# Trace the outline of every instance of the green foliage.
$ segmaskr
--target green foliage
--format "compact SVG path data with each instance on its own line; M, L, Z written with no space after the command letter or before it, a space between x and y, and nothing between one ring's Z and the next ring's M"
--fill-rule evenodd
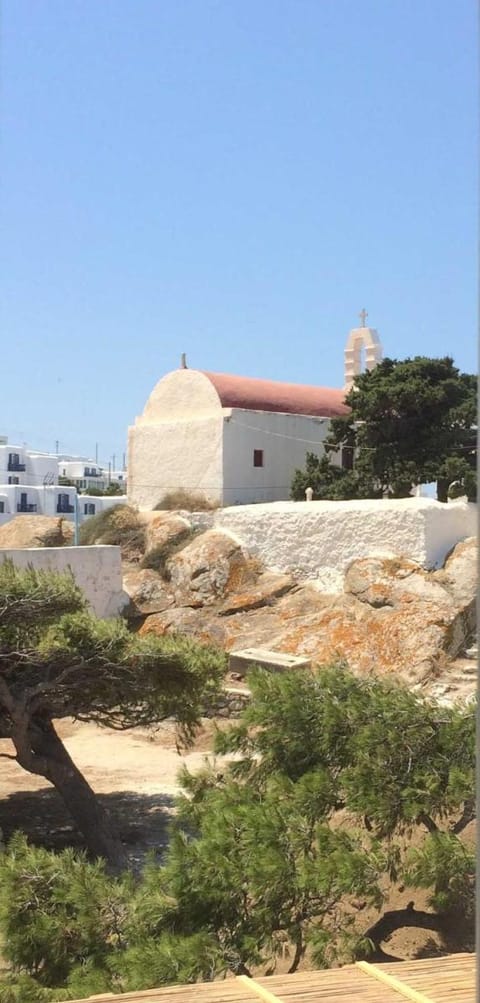
M153 725L169 716L176 719L181 738L187 743L192 737L205 703L213 700L226 667L226 654L183 638L132 635L123 619L101 621L88 611L84 597L70 575L16 569L7 562L0 569L0 736L11 738L18 763L27 770L44 777L54 785L79 828L92 855L105 857L113 868L122 868L125 858L124 851L95 795L69 756L54 727L53 720L68 716L119 729Z
M179 933L162 932L159 936L134 945L118 957L116 966L123 985L130 991L152 988L176 983L185 984L200 981L209 981L226 970L215 938L204 931L185 936Z
M18 834L9 844L8 851L0 856L0 922L4 939L4 953L14 970L24 972L37 980L43 987L57 987L66 983L72 971L87 960L98 969L105 969L108 958L125 944L122 938L128 899L133 890L133 879L129 874L115 880L107 876L103 862L89 863L83 855L67 850L57 856L41 848L28 847L24 837Z
M464 849L449 819L463 815L474 790L474 711L432 706L402 687L371 678L356 678L340 665L309 673L270 674L258 669L248 676L253 698L239 724L217 734L216 752L236 757L220 770L208 768L193 776L183 770L182 783L185 791L165 872L178 909L177 922L183 931L205 925L217 938L231 969L239 971L253 965L272 963L285 941L291 946L293 971L309 943L316 964L344 961L371 950L349 904L354 896L380 907L384 877L394 880L416 873L415 887L433 887L432 908L450 908L457 894L468 907L471 871L464 867L448 901L444 898L446 866L438 853L427 869L409 860L407 871L394 836L414 830L448 835L453 875L455 854L463 861ZM339 812L351 821L338 826Z
M449 481L462 480L471 501L476 497L476 377L458 372L451 358L437 359L417 357L400 361L385 359L371 371L358 376L345 401L352 410L348 416L332 420L330 434L325 442L327 456L342 450L355 457L353 471L330 466L327 458L319 459L307 453L306 470L296 470L292 484L292 498L304 501L306 486L312 486L315 498L376 498L387 494L393 497L407 497L414 485L438 481L440 500L445 500Z
M405 877L411 887L430 890L428 902L438 913L454 912L464 921L470 921L473 925L475 908L475 853L450 833L436 832L428 836L422 847L409 850L407 855Z
M217 735L217 751L235 755L220 768L210 764L194 776L184 769L181 778L184 793L179 800L170 845L161 867L151 859L136 883L128 874L114 880L103 869L70 852L55 855L28 848L21 837L14 838L0 863L0 930L12 971L0 995L0 1003L17 1003L19 979L26 988L25 999L34 1001L36 988L63 986L64 999L105 991L122 992L171 983L214 978L228 971L247 974L255 965L274 970L278 956L287 954L293 972L308 949L315 964L325 966L370 955L372 930L362 929L356 899L380 910L388 879L429 891L429 906L439 918L464 916L466 944L473 930L473 856L458 836L472 815L474 784L474 710L432 706L402 687L373 678L356 678L340 664L309 673L270 674L258 668L248 676L253 698L238 724ZM122 638L105 625L92 645L84 613L66 614L60 644L85 648L86 658L94 657L95 645L122 646ZM417 846L405 853L395 836L415 829ZM164 654L178 656L180 641L171 638ZM55 624L48 629L47 649L59 641ZM183 640L182 659L188 662L195 649Z
M325 818L324 778L308 774L295 783L283 777L270 778L260 794L254 787L231 780L204 790L202 798L192 803L188 798L182 803L178 829L173 839L166 869L168 886L177 901L177 922L184 931L202 926L216 936L226 961L236 971L272 961L280 952L285 942L293 944L295 968L303 955L307 940L321 928L339 950L351 922L339 905L347 896L361 896L378 907L382 900L379 881L387 866L385 854L375 840L368 840L366 847L357 833L331 828ZM337 921L341 911L341 926Z
M116 481L111 481L107 486L104 492L104 496L119 496L125 494L125 486Z
M84 597L71 575L15 569L11 563L0 565L0 595L3 607L0 614L0 648L3 658L0 675L8 676L9 684L24 703L26 710L37 708L37 689L41 686L41 713L59 717L71 716L121 728L151 724L172 715L177 717L186 737L192 734L203 700L213 698L226 665L225 653L182 637L142 637L132 634L122 619L101 621L87 610Z
M0 928L4 942L4 955L11 967L8 977L0 987L0 1003L20 1003L84 997L104 992L119 992L169 983L210 979L223 968L215 938L203 931L186 936L159 929L158 915L152 914L161 899L152 889L153 871L158 877L159 869L147 866L144 877L136 885L132 875L126 874L116 879L107 875L103 862L91 863L82 855L69 850L56 854L28 846L24 837L17 833L0 859Z
M296 469L291 486L291 499L298 501L305 501L305 492L308 487L312 487L314 500L348 500L356 498L364 498L381 497L381 489L375 489L355 470L348 471L331 463L328 454L320 458L316 454L307 452L304 470Z
M310 770L323 771L325 792L332 791L325 804L330 812L344 807L362 817L366 815L381 836L417 824L426 818L441 821L445 814L459 811L473 790L475 761L474 749L475 719L473 710L438 707L423 700L403 687L371 677L358 678L339 665L320 669L315 675L308 673L269 674L257 669L248 676L253 698L245 711L240 724L217 735L216 752L235 752L238 758L231 766L232 773L260 786L277 771L295 781Z

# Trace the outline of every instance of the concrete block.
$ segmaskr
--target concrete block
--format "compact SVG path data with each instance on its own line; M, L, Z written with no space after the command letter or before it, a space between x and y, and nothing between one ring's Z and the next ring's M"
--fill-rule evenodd
M229 671L244 675L249 669L253 665L259 666L273 672L279 672L294 669L308 669L312 666L309 659L280 652L275 652L260 648L252 648L242 650L232 651L229 656Z

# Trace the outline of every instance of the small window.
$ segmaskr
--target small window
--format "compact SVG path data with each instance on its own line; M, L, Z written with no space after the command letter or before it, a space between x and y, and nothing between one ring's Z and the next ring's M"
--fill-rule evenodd
M264 455L263 450L259 449L254 449L253 456L253 463L254 467L264 467Z
M19 478L15 476L9 476L8 479L8 484L13 485L18 485L19 483Z
M84 514L87 515L95 515L95 504L93 503L85 503L84 506Z
M5 510L5 503L2 499L2 501L0 501L0 514L4 514Z

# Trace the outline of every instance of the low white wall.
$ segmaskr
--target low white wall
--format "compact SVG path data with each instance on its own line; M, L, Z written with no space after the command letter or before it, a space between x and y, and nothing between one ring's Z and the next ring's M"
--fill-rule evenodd
M268 568L293 573L301 579L317 580L319 587L337 592L342 589L344 573L352 559L382 554L408 557L427 568L440 567L449 551L458 541L477 534L477 505L461 502L443 504L427 498L411 498L402 500L358 501L279 502L222 509L214 514L213 524L234 534L245 547L260 558Z
M61 572L70 568L77 583L82 590L96 615L102 618L109 618L118 615L128 602L128 597L123 590L120 548L115 546L98 545L81 547L16 549L0 549L0 560L11 559L17 568L24 568L30 565L37 569L48 569Z

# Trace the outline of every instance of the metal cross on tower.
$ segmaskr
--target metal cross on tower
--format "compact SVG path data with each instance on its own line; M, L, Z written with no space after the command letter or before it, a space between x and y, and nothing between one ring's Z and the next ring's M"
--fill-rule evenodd
M363 308L359 315L359 316L361 320L361 326L364 327L366 326L365 322L367 317L368 317L368 312Z

